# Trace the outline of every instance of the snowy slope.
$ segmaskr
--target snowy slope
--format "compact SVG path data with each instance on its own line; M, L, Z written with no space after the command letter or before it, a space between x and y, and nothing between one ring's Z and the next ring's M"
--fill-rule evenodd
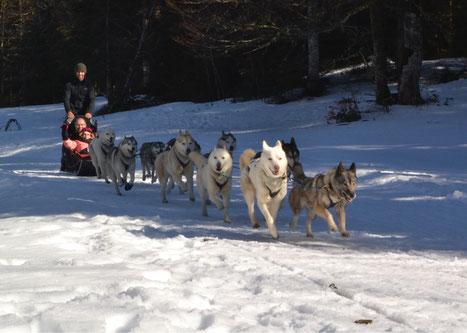
M440 103L415 108L396 106L389 113L375 112L365 114L365 121L342 126L325 124L328 110L340 98L355 95L361 110L373 110L371 87L362 84L337 88L327 97L270 106L259 101L239 103L221 102L203 104L175 103L97 118L101 127L112 126L120 139L125 135L134 135L140 144L146 141L167 141L183 128L190 130L206 152L214 145L222 129L235 132L238 142L235 160L245 148L259 149L262 138L272 144L278 139L296 138L301 151L301 160L309 175L324 171L342 161L347 164L356 161L359 179L358 198L347 208L349 240L327 232L325 221L314 222L315 240L308 240L304 234L303 217L298 231L287 230L291 214L287 205L279 212L280 241L273 241L264 227L258 230L251 230L239 186L238 169L234 169L234 182L231 211L232 225L224 225L222 213L209 206L210 217L202 218L199 202L192 203L175 191L169 195L169 204L161 204L159 184L142 183L139 166L135 188L118 198L111 186L92 178L78 178L58 171L60 150L59 127L64 112L61 105L53 105L0 109L0 124L13 117L19 120L24 130L0 133L0 332L355 332L464 332L467 324L467 223L467 84L466 80L430 87L439 97ZM360 319L372 319L368 326L353 323Z

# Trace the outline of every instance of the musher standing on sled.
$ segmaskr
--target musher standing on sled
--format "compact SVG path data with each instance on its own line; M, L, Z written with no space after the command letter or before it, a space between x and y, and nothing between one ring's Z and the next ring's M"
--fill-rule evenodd
M92 119L95 106L95 93L92 84L86 79L87 69L86 65L83 63L78 63L75 67L75 79L65 85L64 101L64 105L66 113L67 121L69 123L77 116L84 116L86 119L89 127L95 127L95 122L93 118Z

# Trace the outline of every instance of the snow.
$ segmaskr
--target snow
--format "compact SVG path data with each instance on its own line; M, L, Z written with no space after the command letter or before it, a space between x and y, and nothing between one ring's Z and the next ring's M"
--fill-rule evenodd
M80 178L58 171L60 150L59 128L64 112L61 104L0 109L0 123L16 117L23 130L0 133L0 332L384 332L464 332L467 324L467 221L467 79L426 88L425 93L437 93L441 102L448 98L450 103L412 107L394 106L389 113L377 111L373 105L371 85L353 84L351 92L364 112L364 121L341 126L326 123L326 115L339 99L351 96L347 87L337 87L327 96L280 105L272 105L257 101L237 103L226 101L202 104L183 102L98 117L100 127L113 126L120 140L125 135L134 135L140 145L147 141L168 141L181 129L189 129L206 152L214 146L222 129L237 135L238 149L234 155L235 162L245 148L260 149L262 138L272 144L278 139L288 140L294 135L300 148L302 164L309 175L324 171L342 161L347 165L356 161L359 180L358 197L347 209L349 240L327 231L326 223L320 219L314 222L315 240L305 238L303 215L297 230L288 230L291 213L287 203L278 214L279 241L272 240L264 225L258 230L251 229L239 186L238 169L234 171L230 226L223 223L223 213L209 206L209 217L202 217L199 202L191 203L186 196L171 192L168 204L161 204L159 184L142 183L138 160L137 182L132 190L118 198L112 186L93 178ZM361 319L373 320L368 326L353 323Z

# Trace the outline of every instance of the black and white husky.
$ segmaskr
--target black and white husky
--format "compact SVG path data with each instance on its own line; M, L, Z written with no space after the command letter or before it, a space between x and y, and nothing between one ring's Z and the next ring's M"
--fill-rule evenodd
M132 136L128 137L125 137L117 147L114 147L108 158L108 174L110 175L116 191L118 195L122 195L119 188L124 185L126 191L130 190L134 184L137 146L137 140ZM130 181L127 181L129 175Z

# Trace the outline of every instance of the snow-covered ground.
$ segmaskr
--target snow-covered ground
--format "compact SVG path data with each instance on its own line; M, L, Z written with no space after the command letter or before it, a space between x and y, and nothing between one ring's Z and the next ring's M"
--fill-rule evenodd
M342 97L356 96L361 110L375 110L369 101L374 98L370 87L361 84L335 90L325 97L271 106L260 101L239 103L221 102L204 104L176 103L97 118L101 127L112 126L120 138L133 134L140 144L147 141L167 141L181 129L189 129L205 151L211 150L222 130L233 131L238 141L235 161L245 147L259 149L262 138L271 143L294 136L301 150L301 159L308 175L324 171L342 161L347 165L356 161L359 180L358 198L347 208L349 240L328 232L324 220L314 222L315 240L306 239L302 217L298 231L287 230L292 213L286 204L278 216L280 241L273 241L264 226L258 230L251 229L239 187L238 172L235 168L230 225L223 224L223 213L209 206L209 218L202 217L199 202L192 203L177 191L171 192L168 204L161 204L159 184L142 183L138 160L137 184L118 198L112 186L93 178L79 178L58 171L60 150L59 128L64 112L61 105L36 106L0 109L0 124L11 118L19 119L23 130L0 133L0 332L387 332L465 332L467 325L467 79L428 88L438 95L440 103L415 108L396 106L389 113L377 112L365 114L365 121L341 126L326 124L327 111ZM361 319L373 320L367 325L353 323Z

